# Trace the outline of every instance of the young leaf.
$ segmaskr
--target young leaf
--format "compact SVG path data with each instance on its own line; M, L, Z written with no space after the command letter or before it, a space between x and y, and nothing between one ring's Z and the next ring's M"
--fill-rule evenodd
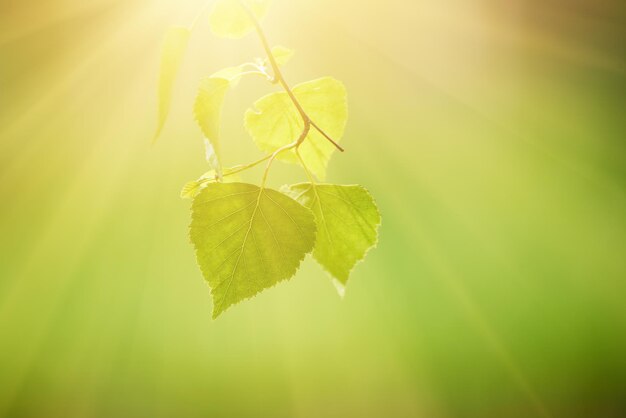
M315 259L337 280L344 286L347 282L351 271L358 261L364 258L369 249L376 245L378 238L378 228L381 222L381 216L373 199L367 190L358 185L348 186L325 184L316 185L308 183L289 186L289 195L293 197L303 205L313 211L317 226L317 237L316 244L313 254Z
M271 51L277 64L280 66L284 66L290 61L294 54L294 51L288 48L281 46L274 46Z
M212 290L214 304L213 317L217 317L230 306L255 295L261 291L293 276L307 253L313 249L316 232L315 221L312 212L285 195L276 191L242 183L214 183L208 185L195 197L192 207L192 220L190 228L190 237L196 251L196 258L204 276Z
M216 170L209 170L201 176L197 180L191 181L186 183L180 193L180 197L184 199L192 199L200 193L209 183L216 182L218 177Z
M233 86L245 71L245 64L239 66L229 67L225 68L211 75L212 78L220 78L228 80Z
M210 77L215 78L220 78L228 80L230 84L230 87L235 87L238 85L241 78L246 72L245 66L248 64L243 64L238 66L230 67L225 68L215 73Z
M245 36L255 28L254 23L245 8L241 3L242 1L252 13L257 20L263 19L266 13L270 2L267 0L218 0L213 9L209 17L209 24L214 34L221 37L237 39Z
M192 199L200 193L208 184L217 182L218 178L217 170L213 169L205 173L196 180L187 182L183 187L179 196L183 199ZM232 168L223 169L223 176L227 176L222 179L222 181L227 183L232 182L240 182L240 176L232 173L240 167L234 167Z
M154 142L158 139L166 121L170 108L173 88L176 76L179 70L184 55L186 50L190 34L189 28L181 27L172 27L166 33L162 48L161 57L161 63L158 90L158 114L157 129L154 138Z
M215 77L209 77L202 80L199 89L194 106L194 116L204 135L211 145L218 161L220 160L220 142L219 138L220 130L220 122L222 110L222 106L226 92L228 91L230 84L227 79Z
M254 104L255 110L250 109L246 112L245 119L246 128L259 148L264 151L272 152L281 147L298 139L303 129L303 120L286 92L276 92L268 95L260 99ZM297 85L293 89L294 94L309 117L327 134L336 141L340 140L343 134L347 118L347 110L346 91L344 85L339 81L330 77L326 77ZM299 152L308 168L320 179L324 180L328 162L336 147L312 127L306 139L299 148ZM279 159L293 163L299 163L295 153L291 151L280 154Z

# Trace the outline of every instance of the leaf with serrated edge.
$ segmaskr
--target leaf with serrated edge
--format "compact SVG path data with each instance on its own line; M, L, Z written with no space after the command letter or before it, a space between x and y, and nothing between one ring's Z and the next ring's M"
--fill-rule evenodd
M277 92L266 96L258 100L254 105L254 110L250 109L246 112L245 121L246 128L260 149L267 152L272 152L285 145L297 140L302 131L303 121L286 92ZM330 77L326 77L297 85L293 89L293 93L309 117L327 134L336 141L340 140L343 135L347 118L346 90L342 82ZM299 151L307 167L320 179L324 180L328 162L336 147L312 127L307 137L300 147ZM291 163L299 163L294 151L290 151L279 154L278 158Z
M189 28L181 27L172 27L167 32L164 39L161 55L161 63L158 90L158 115L157 128L154 137L154 142L158 139L167 119L170 110L173 88L175 80L183 59L187 47L190 34Z
M215 77L210 77L202 79L194 105L194 116L205 137L211 144L218 160L220 159L220 122L223 102L230 85L227 79Z
M284 66L290 61L294 54L294 51L288 48L281 46L276 46L272 48L271 52L278 66Z
M287 187L287 193L303 205L312 210L315 216L317 227L317 238L313 256L333 277L345 286L353 267L362 260L370 249L375 246L378 240L378 228L381 222L381 216L373 199L368 191L361 186L355 185L345 186L341 185L304 183Z
M307 253L313 249L316 232L315 220L311 211L289 197L274 190L243 183L211 183L195 197L192 206L192 220L190 228L190 237L195 248L197 261L210 287L214 303L213 315L214 319L232 305L252 297L261 291L293 276Z
M215 5L209 17L210 28L214 34L221 37L237 39L245 36L255 28L254 23L243 6L240 3L241 0L219 0ZM262 19L267 12L270 0L242 0L258 20Z

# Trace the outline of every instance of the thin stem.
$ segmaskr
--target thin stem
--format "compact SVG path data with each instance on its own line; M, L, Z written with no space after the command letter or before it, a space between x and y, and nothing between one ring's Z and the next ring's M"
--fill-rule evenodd
M258 160L243 166L234 169L226 174L223 175L226 176L234 175L252 168L266 161L271 158L271 154L270 154Z
M230 169L225 173L223 173L221 177L227 177L232 175L237 174L252 168L259 165L264 162L268 160L272 157L272 154L268 154L262 158L251 163L244 165L234 167ZM198 182L202 184L208 182L215 181L219 180L216 175L215 178L204 178Z
M323 136L335 146L339 151L343 152L346 150L342 147L327 134L316 124L312 121L310 121L311 125Z
M284 77L271 51L271 48L258 20L254 14L244 2L240 1L240 2L247 12L253 23L268 58L270 64L274 73L274 77L281 85L287 93L294 104L300 115L305 123L309 119L304 110L301 106Z
M311 183L311 184L314 188L316 185L315 179L313 177L300 154L299 150L297 149L296 148L295 152L306 174L306 175Z
M277 156L283 152L293 149L298 147L299 143L296 141L286 145L278 149L271 155L263 176L262 184L261 188L265 187L269 172L272 165Z
M254 25L262 44L274 73L274 80L280 84L286 92L296 108L302 119L304 124L303 131L303 135L298 139L296 147L299 147L306 138L312 125L317 130L339 150L344 153L344 149L340 146L317 126L313 122L304 110L285 79L272 53L270 46L257 18L247 4L240 0L239 3L245 9Z
M269 161L263 176L262 187L265 187L266 181L271 167L273 163L277 156L283 152L294 149L296 150L296 153L298 153L298 148L301 143L305 140L310 130L311 125L309 121L305 121L305 125L303 130L298 139L292 143L286 145L282 147L277 150L270 156Z

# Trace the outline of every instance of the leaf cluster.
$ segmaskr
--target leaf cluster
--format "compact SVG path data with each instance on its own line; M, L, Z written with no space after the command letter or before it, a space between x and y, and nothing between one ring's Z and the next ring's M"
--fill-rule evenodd
M293 51L283 46L270 47L259 23L268 11L269 0L218 0L210 14L208 23L216 36L238 39L256 30L267 57L220 70L201 80L193 108L194 117L204 138L209 170L197 179L186 184L180 195L193 200L190 230L190 236L200 268L211 289L214 305L213 313L214 319L231 306L294 276L305 256L310 253L330 275L342 294L353 268L377 242L381 217L372 196L361 186L318 183L325 180L328 163L335 151L344 151L339 142L343 136L348 114L345 85L332 77L325 77L299 84L291 88L280 71L293 57ZM241 77L259 76L270 83L281 87L281 91L271 93L257 100L245 113L244 124L253 141L265 156L254 162L233 167L222 167L220 123L224 98L229 91L237 86ZM163 45L159 86L159 107L156 140L165 125L171 101L173 87L192 29L176 27L168 31ZM267 176L275 160L301 165L307 176L308 182L284 187L279 191L266 187ZM237 174L263 163L267 165L260 185L238 182Z

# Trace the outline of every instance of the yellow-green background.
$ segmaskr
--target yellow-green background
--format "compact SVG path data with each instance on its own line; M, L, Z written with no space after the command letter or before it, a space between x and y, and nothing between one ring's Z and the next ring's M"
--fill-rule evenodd
M189 203L177 197L182 184L205 171L201 136L190 115L198 79L216 70L262 54L257 39L223 40L211 37L204 15L192 37L175 93L171 117L157 146L149 145L156 123L156 87L161 39L169 24L190 24L204 0L4 0L0 5L0 417L433 417L626 417L626 234L625 9L622 1L542 0L385 0L276 0L264 25L271 43L292 47L298 52L284 73L291 84L329 74L345 82L349 91L350 119L343 143L348 151L331 160L329 181L365 184L377 199L383 216L379 247L355 270L343 302L320 267L308 259L296 278L230 310L217 321L210 321L210 294L196 265L187 234ZM243 131L242 116L250 102L274 88L251 78L227 98L224 120L224 151L228 165L251 161L261 155ZM277 165L270 178L273 186L305 179L296 167ZM259 171L244 176L245 181L258 182Z

